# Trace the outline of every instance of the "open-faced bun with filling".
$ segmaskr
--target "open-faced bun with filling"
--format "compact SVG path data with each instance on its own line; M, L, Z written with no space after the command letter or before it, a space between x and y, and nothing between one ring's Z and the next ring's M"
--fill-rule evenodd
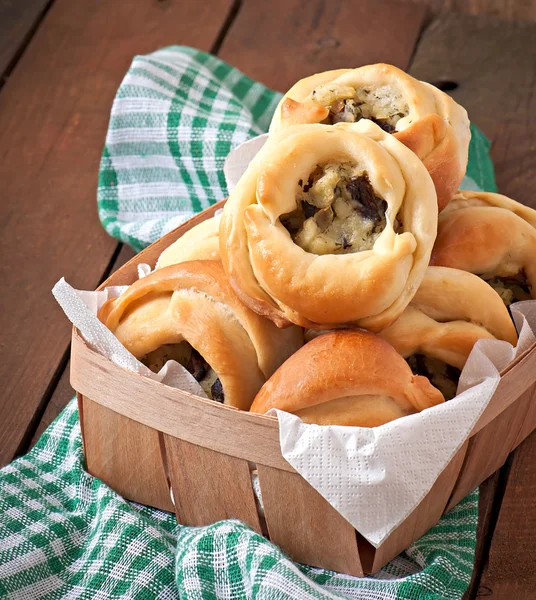
M481 339L496 339L508 341L515 346L517 342L517 332L506 308L501 299L488 284L472 273L445 267L429 267L416 295L397 321L378 335L389 342L408 362L414 373L428 377L434 386L441 390L447 400L455 395L460 374L475 343Z
M371 119L386 131L394 136L416 153L430 173L436 187L439 210L444 208L462 181L467 165L470 136L469 121L465 110L446 94L433 86L415 79L394 66L383 64L374 64L352 69L346 69L324 72L300 80L283 97L276 110L270 128L270 133L296 124L353 122L363 119Z
M493 287L507 306L514 302L536 298L536 211L500 194L468 191L459 191L439 217L437 237L431 259L431 265L446 266L464 270L478 275Z
M443 402L443 396L425 377L415 376L407 363L393 347L376 335L362 330L343 330L326 333L312 340L286 361L262 387L251 406L251 412L265 413L274 407L297 415L305 422L323 425L346 425L368 427L378 426L403 416L415 413Z
M192 373L210 398L241 409L247 410L264 381L292 354L302 345L302 331L296 327L280 330L270 321L259 316L241 302L230 287L220 261L191 261L162 268L135 282L118 298L106 302L99 313L100 319L132 354L156 372L170 359L176 360Z
M219 227L221 214L213 217L199 223L185 233L173 243L164 250L158 259L155 268L158 269L171 265L194 260L220 260L219 243Z
M387 326L399 316L416 292L427 266L437 227L437 206L435 190L429 174L416 156L395 138L367 119L354 124L324 125L299 125L274 134L250 164L224 206L220 228L220 246L222 261L234 289L251 308L283 327L293 323L309 328L342 327L351 324L377 331Z

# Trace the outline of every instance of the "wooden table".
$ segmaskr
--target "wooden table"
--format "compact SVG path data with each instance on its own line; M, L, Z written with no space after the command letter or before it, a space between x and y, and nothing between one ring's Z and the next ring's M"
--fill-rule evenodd
M402 67L418 78L435 83L467 108L471 118L493 142L492 152L500 191L536 208L536 112L535 75L536 4L529 0L505 1L417 0L413 2L361 0L342 2L311 0L234 1L164 0L0 0L0 158L2 210L2 296L0 380L4 382L0 405L0 467L27 450L73 395L68 380L70 326L49 292L61 275L75 286L91 290L132 255L130 250L108 236L98 222L95 197L99 162L113 96L134 55L146 53L171 44L192 45L214 53L269 86L283 91L302 76L323 70L383 61ZM532 434L510 457L503 468L482 485L476 567L468 598L482 597L528 599L536 596L536 434ZM440 11L444 6L480 16ZM481 16L487 12L504 18Z

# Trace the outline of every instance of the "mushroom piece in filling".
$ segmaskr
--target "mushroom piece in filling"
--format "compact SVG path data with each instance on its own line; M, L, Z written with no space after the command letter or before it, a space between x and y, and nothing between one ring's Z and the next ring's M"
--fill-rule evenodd
M163 366L170 360L174 360L180 364L189 371L200 384L202 388L209 398L218 402L224 402L224 392L221 382L216 373L198 352L188 342L181 342L176 344L167 344L147 354L139 360L152 371L158 373Z
M489 284L499 295L507 308L514 302L532 299L531 288L524 271L522 270L515 275L506 277L481 275L481 278Z
M415 375L420 375L428 378L433 386L440 390L447 401L455 397L458 383L461 372L460 370L436 358L422 354L414 354L405 358Z
M365 171L349 163L329 163L317 167L311 174L306 182L299 180L296 198L297 207L293 212L280 216L280 221L290 234L294 242L308 252L319 255L352 253L371 249L386 225L386 217L387 203L376 194ZM401 225L395 220L394 228L397 232Z
M396 89L391 85L385 85L374 88L368 87L355 88L347 85L341 86L335 86L331 84L326 84L315 89L312 93L313 101L329 109L329 114L325 122L329 124L335 124L340 122L353 123L363 119L368 119L379 125L386 133L394 133L399 120L409 114L409 108L400 91Z

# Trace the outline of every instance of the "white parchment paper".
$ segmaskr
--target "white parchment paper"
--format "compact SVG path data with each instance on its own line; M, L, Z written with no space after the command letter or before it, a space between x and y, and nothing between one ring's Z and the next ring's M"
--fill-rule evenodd
M515 304L512 309L520 336L516 349L506 342L494 340L481 340L475 346L462 373L456 398L415 415L405 417L379 427L369 428L305 424L298 417L280 410L270 411L278 416L282 454L289 463L375 547L379 546L389 535L416 508L466 439L488 404L500 380L499 372L536 340L536 301L532 300ZM265 134L243 144L231 152L226 160L224 170L229 191L233 189L250 162L269 137Z
M101 291L86 291L76 290L62 278L53 288L52 293L71 322L78 328L86 342L95 350L119 366L175 388L181 389L202 397L207 397L200 385L190 373L176 361L168 361L158 373L154 373L139 361L124 347L110 330L101 323L97 317L98 311L109 298L117 298L128 286L113 286ZM147 274L152 269L147 265L140 265L138 270L140 277Z

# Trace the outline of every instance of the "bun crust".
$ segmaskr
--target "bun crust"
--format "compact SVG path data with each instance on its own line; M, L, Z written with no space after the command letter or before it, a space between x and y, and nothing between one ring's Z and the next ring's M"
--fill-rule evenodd
M531 288L532 299L536 297L536 211L500 194L466 191L459 191L439 217L438 232L431 259L431 264L451 267L490 277L495 276L508 277L524 271Z
M185 233L172 244L165 249L157 260L156 269L193 260L220 260L219 243L219 228L221 215L217 215L200 223Z
M308 343L282 365L260 390L251 407L252 412L265 413L273 407L299 415L307 422L364 426L379 425L399 417L417 412L445 401L442 395L425 377L414 376L408 364L388 343L371 333L361 330L328 332Z
M413 354L423 354L436 358L461 370L465 363L475 343L480 339L503 339L514 345L517 343L517 333L505 305L497 293L479 277L467 272L445 267L429 267L418 291L410 304L395 323L378 334L388 342L405 358Z
M353 124L296 126L273 135L252 162L231 195L224 209L220 229L220 248L223 263L233 287L247 305L283 327L292 323L311 328L330 328L352 324L379 331L397 318L410 301L424 274L436 234L437 210L435 191L429 175L417 157L394 138L368 120ZM305 250L296 243L281 222L281 217L296 209L298 181L305 181L317 166L330 162L337 164L355 164L366 172L373 190L386 202L385 226L370 249L344 254L328 253L320 255ZM401 220L402 228L395 232L395 219Z
M302 332L297 328L291 328L283 331L242 304L228 283L220 261L192 261L162 268L135 282L119 298L108 301L101 309L98 317L116 336L135 357L140 358L164 345L175 344L185 341L198 351L219 377L225 394L225 403L247 411L259 388L284 360L302 345Z
M297 82L284 96L276 109L270 128L271 133L299 123L319 123L326 120L330 111L326 104L337 98L349 98L356 89L378 90L388 95L379 97L378 110L383 113L388 105L390 91L392 99L407 107L407 114L397 121L393 135L413 151L423 162L432 177L437 193L438 206L440 211L445 207L463 179L467 164L470 135L469 122L466 111L446 94L433 86L415 79L395 67L384 64L376 64L353 69L345 69L320 73Z

